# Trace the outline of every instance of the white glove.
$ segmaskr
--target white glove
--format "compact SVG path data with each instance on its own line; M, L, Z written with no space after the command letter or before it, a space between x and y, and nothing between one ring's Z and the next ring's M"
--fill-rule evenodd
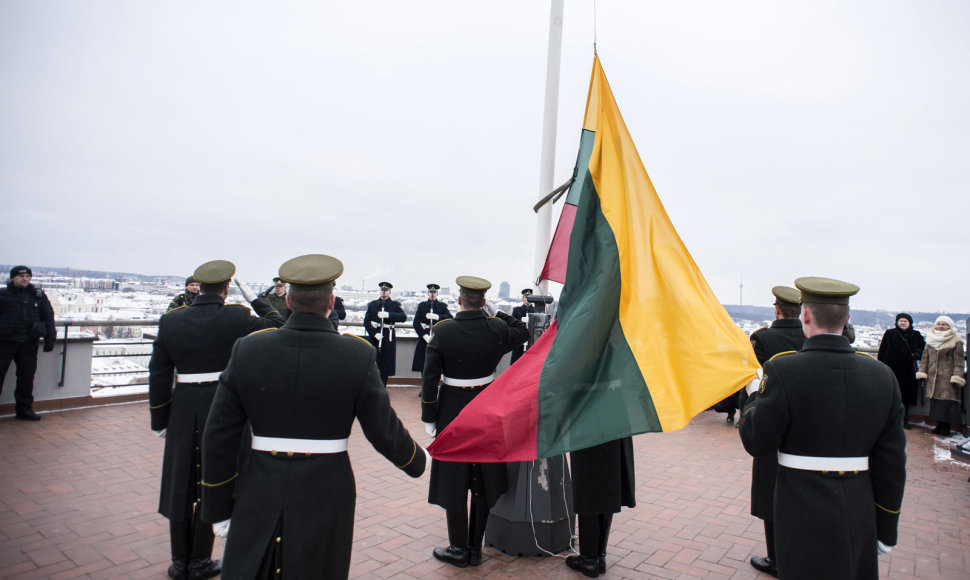
M378 318L383 319L388 318L390 314L386 311L382 310L377 312L377 314Z
M426 433L431 437L436 437L436 423L425 422L424 424Z
M431 334L427 334L422 337L426 342L426 343L430 343L431 338Z
M878 555L885 555L890 553L895 546L888 546L882 543L881 541L877 540L877 549Z
M745 391L749 396L759 389L760 383L760 378L755 378L750 381L745 387Z
M430 312L425 317L429 320L438 320L440 317L436 313Z
M225 538L227 537L230 526L231 519L226 519L226 520L212 524L213 533L221 538Z
M432 458L426 448L423 448L424 453L426 458L426 466L430 466Z
M497 311L496 307L493 304L486 302L483 308L488 315L489 316L493 317L496 315Z
M153 431L153 433L157 436L161 438L166 438L167 428L163 428L162 430Z
M234 281L238 287L244 298L247 302L251 302L256 299L256 295L249 287L249 286L239 281L238 278L234 278Z

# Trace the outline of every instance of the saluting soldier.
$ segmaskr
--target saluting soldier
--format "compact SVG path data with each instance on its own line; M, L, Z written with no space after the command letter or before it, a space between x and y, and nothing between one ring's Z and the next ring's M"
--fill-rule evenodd
M777 452L778 464L774 511L777 570L782 579L878 579L877 554L885 554L897 543L897 528L906 475L905 437L902 425L903 409L895 377L889 368L868 355L856 352L841 334L849 315L849 297L860 290L856 285L826 278L806 277L794 281L802 300L802 323L807 338L799 352L777 354L765 364L760 389L753 380L739 426L745 449L755 458Z
M393 287L391 282L379 282L380 297L368 304L364 319L364 327L369 340L377 349L377 364L383 384L387 386L388 378L396 373L396 364L395 323L405 322L407 317L399 302L390 299L390 292Z
M355 417L373 447L412 478L422 475L428 458L395 415L375 362L375 350L362 338L338 334L327 316L333 305L334 280L343 272L343 264L333 257L317 254L297 257L279 267L280 278L291 285L287 298L292 315L281 329L255 333L236 342L227 370L222 375L203 438L203 514L221 536L228 535L224 560L224 577L235 579L302 578L347 579L351 562L356 491L347 445ZM239 473L236 445L249 420L253 435L252 448Z
M799 317L801 310L801 295L797 289L784 286L774 286L771 291L775 298L774 309L776 320L769 326L756 330L750 338L758 362L763 366L774 356L783 352L799 351L806 338ZM775 484L778 467L777 451L753 458L751 492L751 514L764 522L765 536L767 551L767 557L752 557L750 561L753 567L765 573L778 577L774 539L774 502ZM748 394L742 389L739 406L743 408Z
M462 409L494 380L494 372L504 354L526 339L528 331L525 323L497 310L485 300L485 292L492 286L488 280L471 276L460 276L455 280L460 288L459 311L455 317L439 323L427 348L422 380L422 419L430 436L443 431ZM428 502L444 507L450 547L434 549L433 557L458 567L477 566L481 560L481 549L489 511L507 487L506 467L503 463L469 463L432 460ZM468 496L471 491L471 514L469 518Z
M289 318L290 312L286 300L286 290L285 283L278 276L273 279L274 284L271 288L261 293L258 297L265 298L276 311L285 319Z
M419 338L415 347L412 365L412 371L423 373L426 347L432 336L432 327L440 321L453 318L447 305L437 299L440 286L431 282L427 287L428 300L419 303L413 321L413 326Z
M169 519L172 561L168 574L174 578L208 578L220 572L220 562L211 560L213 533L210 525L202 522L198 503L201 497L200 446L204 427L215 392L219 375L226 367L234 344L237 339L259 329L282 326L284 319L263 299L258 299L247 286L237 283L261 318L254 317L246 305L225 305L235 267L230 261L216 260L200 265L192 276L200 283L201 294L190 306L177 308L161 317L149 365L149 400L152 431L165 439L159 503L159 513Z
M528 314L535 312L535 306L528 302L528 297L533 294L532 288L524 288L521 293L523 304L512 309L512 316L526 323ZM525 344L522 343L515 346L512 351L510 363L514 363L525 351Z
M185 291L177 295L170 303L166 311L168 312L182 306L188 306L192 304L195 298L199 296L200 286L199 284L191 275L185 279Z

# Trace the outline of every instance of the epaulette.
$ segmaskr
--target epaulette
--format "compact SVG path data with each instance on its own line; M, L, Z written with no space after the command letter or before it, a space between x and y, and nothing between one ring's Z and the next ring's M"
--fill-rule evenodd
M767 326L762 326L751 333L752 336L758 332L762 331L771 327Z
M788 355L797 353L799 351L792 350L790 351L786 351L778 353L773 356L769 359L769 361L773 360L778 357L785 355Z
M369 341L357 335L349 333L343 333L342 336L354 338L359 340L365 343L369 346L373 346Z
M450 318L446 319L440 320L434 325L437 326L440 324L450 321L455 320L454 318Z
M268 331L274 331L279 329L275 327L267 327L269 328L260 329L252 332L247 335L248 336Z
M166 313L171 312L182 309L187 308L187 305L183 304L183 305L178 306L166 312Z
M855 351L855 354L865 356L874 360L879 360L877 358L868 353L857 351Z

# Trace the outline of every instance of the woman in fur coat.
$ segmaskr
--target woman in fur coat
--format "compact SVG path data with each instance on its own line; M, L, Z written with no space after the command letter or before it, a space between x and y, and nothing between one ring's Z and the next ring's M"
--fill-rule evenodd
M960 408L961 390L966 384L964 373L964 351L962 339L957 333L953 320L946 316L941 316L936 319L934 327L927 332L926 346L920 361L920 370L916 375L916 379L926 379L926 395L931 398L930 418L937 422L937 427L931 432L945 436L950 434L951 423L961 424Z
M912 327L913 323L912 317L905 313L896 314L895 327L887 330L879 343L878 360L890 367L896 377L899 387L904 408L904 429L911 429L908 419L909 413L909 407L916 404L917 400L918 388L916 376L917 362L921 359L924 349L925 341L922 335Z

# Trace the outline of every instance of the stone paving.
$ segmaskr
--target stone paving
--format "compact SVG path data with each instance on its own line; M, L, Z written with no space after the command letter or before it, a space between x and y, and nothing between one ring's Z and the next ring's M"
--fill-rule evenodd
M7 579L166 578L169 553L167 521L156 512L163 441L149 432L147 402L47 413L39 424L0 418L0 577ZM680 432L635 436L638 508L624 510L614 518L606 579L685 578L765 578L748 564L749 557L764 554L762 523L748 514L751 460L743 450L735 429L719 414L704 411ZM428 474L416 480L406 477L372 449L356 426L349 446L359 488L351 578L409 579L413 578L574 579L583 577L565 567L562 557L513 557L486 547L481 566L460 570L433 560L431 550L446 543L444 511L426 502ZM908 431L908 476L898 548L880 559L881 579L970 579L970 467L949 459L948 448L961 437L945 440L930 434L925 427ZM416 388L392 387L391 401L417 441L427 443L420 420ZM222 542L217 539L216 556L222 554Z

